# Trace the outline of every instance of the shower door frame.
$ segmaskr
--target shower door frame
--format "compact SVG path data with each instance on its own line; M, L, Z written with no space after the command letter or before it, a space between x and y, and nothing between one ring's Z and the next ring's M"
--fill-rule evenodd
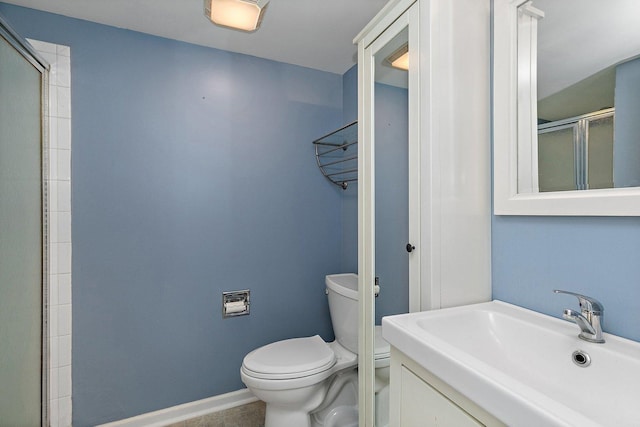
M41 74L41 143L40 147L41 153L41 227L42 241L41 255L42 267L41 290L41 314L42 318L41 333L41 426L49 426L49 353L50 349L49 336L49 220L48 194L49 156L49 65L26 40L17 33L0 14L0 36L4 39L26 60Z

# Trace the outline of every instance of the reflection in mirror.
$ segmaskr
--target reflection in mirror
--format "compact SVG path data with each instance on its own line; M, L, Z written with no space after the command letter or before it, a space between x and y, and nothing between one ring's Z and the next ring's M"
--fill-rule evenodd
M581 116L567 119L548 122L538 125L538 164L539 192L551 191L584 190L588 189L613 188L613 155L614 123L614 109L610 108Z
M375 84L374 95L375 129L374 145L375 159L375 240L376 254L375 271L380 283L381 290L376 302L376 325L380 324L382 316L408 312L409 290L409 258L405 248L409 238L409 207L408 129L408 77L406 69L393 66L393 62L407 53L408 29L404 29L375 54Z
M375 70L374 75L376 84L382 84L406 90L408 87L408 73L406 72L409 68L408 27L397 35L375 54Z
M380 326L382 316L409 312L409 253L405 250L409 237L409 175L408 156L409 150L408 105L408 28L406 28L375 53L374 86L374 136L373 140L375 168L375 274L378 278L380 289L379 295L375 300L375 324ZM380 388L377 384L375 398L375 425L388 426L389 396L387 387ZM381 335L375 338L376 353L380 353L380 349L384 348ZM376 378L384 373L385 369L376 369ZM376 379L378 384L386 383Z
M534 0L523 3L518 9L518 193L528 193L630 187L640 186L640 74L640 26L637 21L640 5L637 0L617 0L604 3L598 0Z

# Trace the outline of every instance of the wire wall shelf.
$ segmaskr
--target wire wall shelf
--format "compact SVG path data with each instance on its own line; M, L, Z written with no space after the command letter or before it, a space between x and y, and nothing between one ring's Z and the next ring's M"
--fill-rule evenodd
M348 183L357 181L358 167L357 145L358 133L357 120L314 141L316 161L323 175L333 183L345 190L348 188Z

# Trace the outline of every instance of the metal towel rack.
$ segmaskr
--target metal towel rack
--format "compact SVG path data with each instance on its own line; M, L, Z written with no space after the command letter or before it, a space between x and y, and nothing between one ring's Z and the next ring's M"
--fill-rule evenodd
M325 177L335 184L346 190L349 182L353 182L357 181L358 164L357 147L358 130L357 125L357 120L314 141L316 159L318 166Z

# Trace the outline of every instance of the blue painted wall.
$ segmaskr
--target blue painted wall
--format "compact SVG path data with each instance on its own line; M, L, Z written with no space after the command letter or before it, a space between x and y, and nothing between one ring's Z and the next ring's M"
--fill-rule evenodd
M380 324L382 316L409 312L409 284L408 260L409 254L405 251L408 240L408 121L408 90L382 84L375 84L375 143L376 257L376 274L380 279L381 292L375 301L376 307L376 324Z
M358 272L358 218L358 182L352 182L347 189L343 191L342 198L342 210L341 214L343 227L341 239L342 245L342 272ZM358 69L356 64L343 75L343 122L346 124L358 120L358 88L357 79Z
M636 306L640 296L640 218L558 217L522 217L494 216L492 223L493 298L530 308L560 318L563 308L578 308L577 300L572 297L552 294L552 290L558 288L586 294L600 300L605 306L605 331L640 341L640 313Z
M284 338L317 334L328 340L333 338L324 288L324 274L341 271L341 189L328 184L315 165L312 140L342 125L342 76L178 42L0 3L0 11L23 36L71 46L72 57L73 221L73 421L75 427L95 425L242 388L239 371L243 356L255 347ZM221 319L221 295L222 291L251 288L251 316Z
M358 69L357 65L355 65L343 74L343 120L345 124L358 120Z

